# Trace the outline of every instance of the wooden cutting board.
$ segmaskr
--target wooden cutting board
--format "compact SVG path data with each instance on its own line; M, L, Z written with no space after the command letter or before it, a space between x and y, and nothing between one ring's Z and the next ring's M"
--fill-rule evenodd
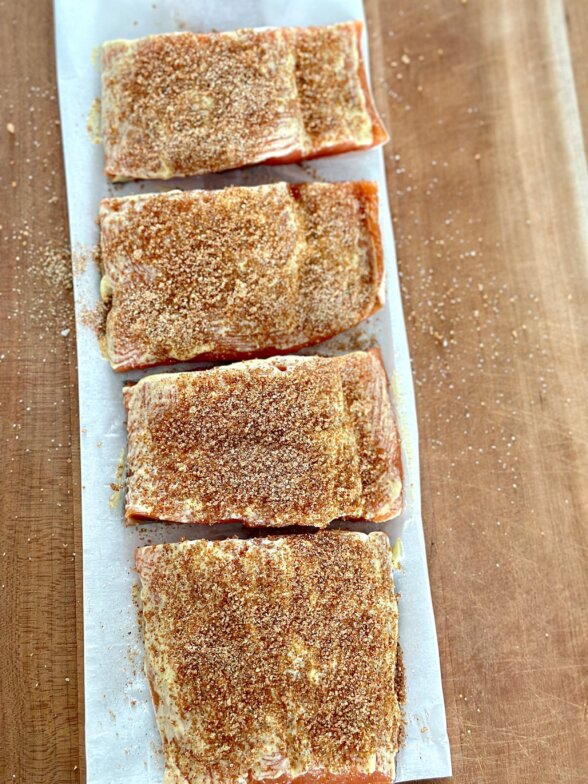
M588 4L583 0L369 0L368 8L373 79L377 102L392 133L386 159L419 411L424 515L456 782L464 783L588 782L588 479L588 184L580 111L588 128ZM2 446L0 545L0 781L30 784L61 784L83 781L83 739L80 514L75 351L64 188L55 86L51 4L25 1L0 5L0 38L4 62L0 124L3 264L0 280L0 422Z

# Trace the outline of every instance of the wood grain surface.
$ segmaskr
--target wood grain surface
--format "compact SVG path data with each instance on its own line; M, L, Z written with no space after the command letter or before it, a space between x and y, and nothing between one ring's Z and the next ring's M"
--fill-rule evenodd
M588 783L587 683L588 679L588 184L580 115L587 122L586 2L554 0L368 0L373 81L377 100L393 137L385 152L419 412L424 515L456 783L524 784L549 781ZM83 742L79 480L75 351L70 280L67 273L65 193L56 102L51 4L27 0L0 3L0 36L3 58L0 176L3 273L0 277L0 421L2 450L0 542L0 783L55 784L83 781Z
M575 90L578 102L582 125L584 140L588 139L588 57L585 51L586 41L586 32L588 28L588 2L584 0L565 0L565 14L571 58L575 84Z

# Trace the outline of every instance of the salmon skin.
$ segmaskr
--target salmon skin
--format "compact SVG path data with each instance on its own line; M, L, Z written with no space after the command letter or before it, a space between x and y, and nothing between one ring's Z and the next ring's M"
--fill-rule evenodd
M136 550L136 566L140 574L145 646L144 662L163 745L166 784L181 784L391 784L395 774L395 759L402 737L403 670L398 644L398 607L393 578L394 559L386 534L327 531L312 534L219 541L198 540L144 547Z
M101 131L105 153L105 171L110 180L159 179L208 173L261 163L284 163L372 147L386 141L388 137L373 105L361 53L361 22L349 22L321 27L244 29L231 32L203 34L184 32L148 36L142 39L109 41L102 45Z
M209 191L173 192L104 199L99 214L101 235L102 295L110 309L106 321L106 351L112 366L118 372L152 365L191 360L229 360L291 352L334 336L373 314L384 304L383 258L378 216L378 192L376 183L366 182L291 184L284 183Z
M292 525L323 527L338 518L384 522L400 513L402 506L402 486L400 444L379 349L328 358L292 356L243 362L207 370L149 376L123 390L128 416L128 470L125 515L127 521L152 520L210 525L228 521L240 521L249 526L282 527Z

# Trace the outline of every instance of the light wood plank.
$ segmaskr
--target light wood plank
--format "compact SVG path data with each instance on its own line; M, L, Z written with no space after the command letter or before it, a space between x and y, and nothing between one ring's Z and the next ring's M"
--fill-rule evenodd
M530 784L554 776L562 782L588 779L584 684L588 673L587 595L588 432L586 368L588 364L588 209L586 172L562 4L548 0L537 2L431 0L426 3L400 1L370 5L376 91L393 136L386 157L418 403L424 514L456 782L466 784L484 782Z

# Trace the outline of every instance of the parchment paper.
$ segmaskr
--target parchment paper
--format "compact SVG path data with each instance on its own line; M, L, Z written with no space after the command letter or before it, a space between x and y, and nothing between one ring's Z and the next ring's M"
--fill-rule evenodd
M400 598L400 639L404 654L407 683L407 737L398 759L397 781L448 776L451 769L435 629L421 520L417 421L381 150L344 155L300 165L255 168L224 174L159 183L109 185L104 177L102 147L93 143L86 127L92 102L100 95L100 73L95 50L104 40L185 29L204 31L265 26L324 24L363 18L362 0L159 0L54 0L59 99L61 112L71 237L74 258L81 439L83 547L85 703L87 775L88 784L159 784L163 778L163 759L148 688L143 672L135 586L139 583L133 565L136 545L204 536L221 538L235 532L245 535L239 527L218 526L212 530L191 526L147 525L125 529L122 520L122 498L110 485L119 481L126 441L121 391L124 380L141 376L140 372L116 375L101 355L95 333L87 325L98 300L99 271L88 255L99 239L95 219L101 197L178 188L217 188L229 185L282 181L372 179L379 182L383 238L387 272L387 306L354 336L359 345L378 340L390 375L402 435L407 507L401 517L384 527L393 541L399 537L405 547L401 570L395 575ZM359 524L346 526L369 531L370 526Z

